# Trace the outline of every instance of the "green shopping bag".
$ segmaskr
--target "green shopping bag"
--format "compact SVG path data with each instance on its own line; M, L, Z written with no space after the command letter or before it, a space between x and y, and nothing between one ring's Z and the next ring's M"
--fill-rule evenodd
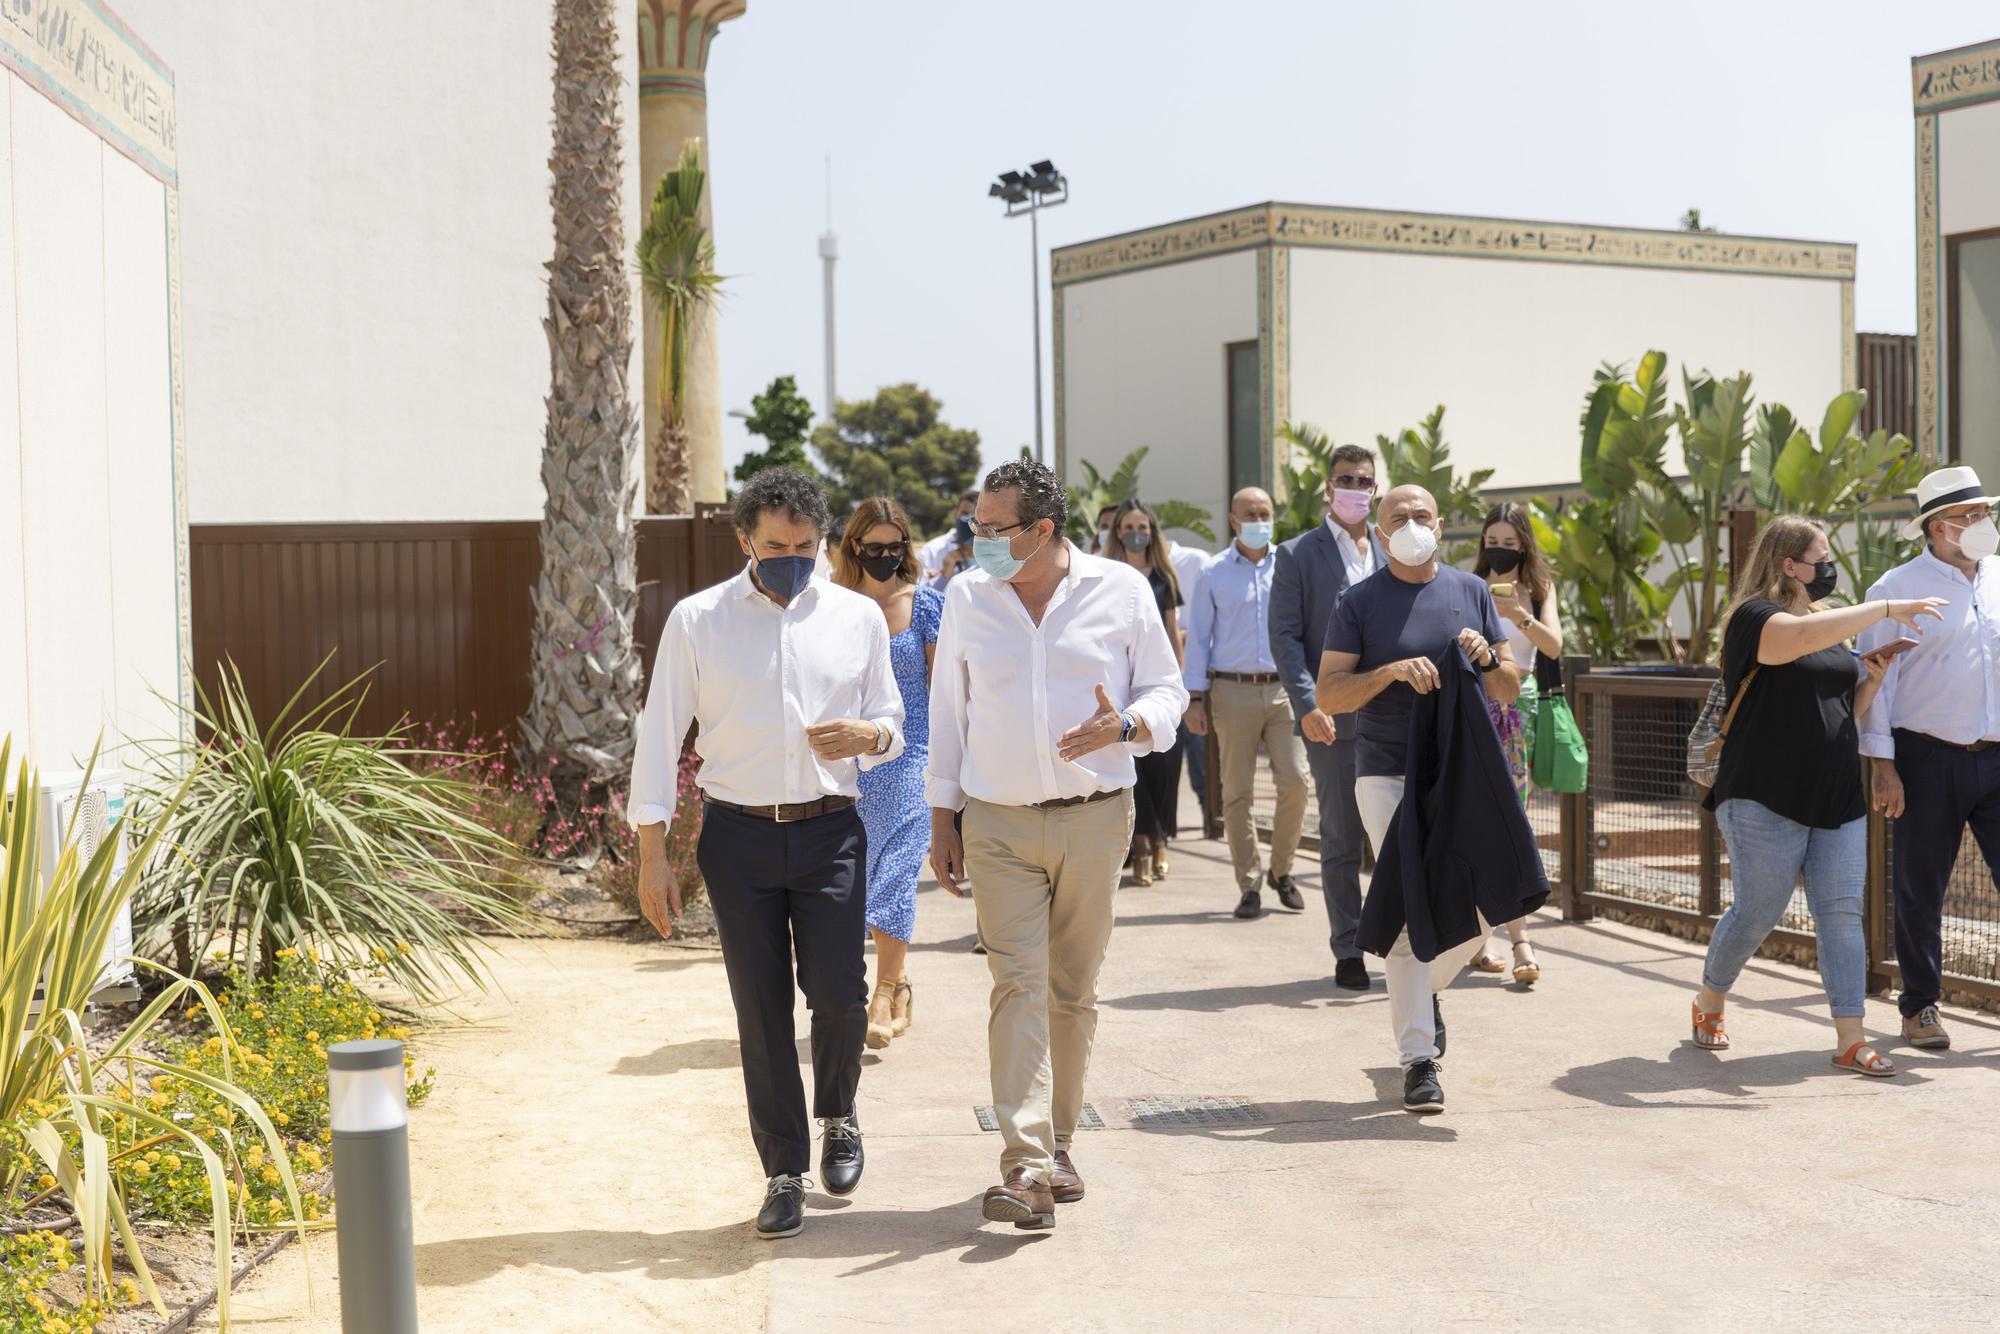
M1535 787L1559 793L1582 793L1587 789L1589 758L1587 749L1567 701L1558 694L1541 698L1536 712L1531 757L1531 776Z

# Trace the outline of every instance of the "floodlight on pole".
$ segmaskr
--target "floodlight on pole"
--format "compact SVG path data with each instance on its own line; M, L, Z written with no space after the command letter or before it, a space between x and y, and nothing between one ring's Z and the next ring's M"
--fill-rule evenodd
M1068 202L1068 182L1051 161L1043 160L1033 164L1026 173L1011 171L1001 173L989 187L989 198L1000 198L1006 205L1006 216L1013 217L1024 213L1030 218L1035 410L1035 457L1038 462L1047 463L1044 443L1041 371L1039 294L1042 279L1039 262L1038 214L1040 210Z

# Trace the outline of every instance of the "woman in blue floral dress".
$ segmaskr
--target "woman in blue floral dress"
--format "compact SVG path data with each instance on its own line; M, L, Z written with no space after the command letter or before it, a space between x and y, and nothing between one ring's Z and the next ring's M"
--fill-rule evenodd
M916 879L930 842L930 810L923 791L927 764L929 673L943 605L940 592L918 585L920 566L906 512L893 499L871 498L858 506L834 555L834 580L873 599L883 610L891 636L891 664L905 708L903 754L893 762L861 772L859 809L867 834L867 921L876 949L877 979L869 1010L866 1045L878 1050L909 1029L913 1015L913 991L904 970L914 922Z

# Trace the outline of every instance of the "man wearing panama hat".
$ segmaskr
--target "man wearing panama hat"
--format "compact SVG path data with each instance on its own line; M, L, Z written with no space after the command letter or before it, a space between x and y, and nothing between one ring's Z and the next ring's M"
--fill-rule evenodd
M1941 931L1944 897L1968 825L1991 865L2000 855L2000 559L2000 534L1991 515L1994 502L1971 467L1957 466L1935 470L1918 484L1916 515L1899 530L1903 539L1923 538L1924 551L1883 575L1868 592L1868 599L1943 598L1942 620L1890 665L1875 698L1860 720L1860 752L1870 758L1871 805L1895 821L1893 845L1894 921L1905 1039L1918 1048L1945 1048L1951 1045L1936 1008L1941 995ZM1863 653L1890 643L1905 631L1887 620L1862 633Z

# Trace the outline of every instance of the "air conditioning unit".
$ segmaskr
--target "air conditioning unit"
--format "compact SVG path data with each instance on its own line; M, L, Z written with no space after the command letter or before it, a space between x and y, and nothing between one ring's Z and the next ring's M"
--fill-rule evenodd
M87 862L108 839L114 842L112 873L114 879L126 869L128 850L123 821L125 798L121 771L100 769L89 772L87 786L84 771L42 775L42 785L36 796L41 805L37 816L42 846L39 859L44 883L53 876L60 849L74 819L78 858ZM91 996L95 1003L121 1003L139 998L132 958L133 932L129 904L122 906L107 945L102 966ZM6 806L10 812L16 794L7 794Z

